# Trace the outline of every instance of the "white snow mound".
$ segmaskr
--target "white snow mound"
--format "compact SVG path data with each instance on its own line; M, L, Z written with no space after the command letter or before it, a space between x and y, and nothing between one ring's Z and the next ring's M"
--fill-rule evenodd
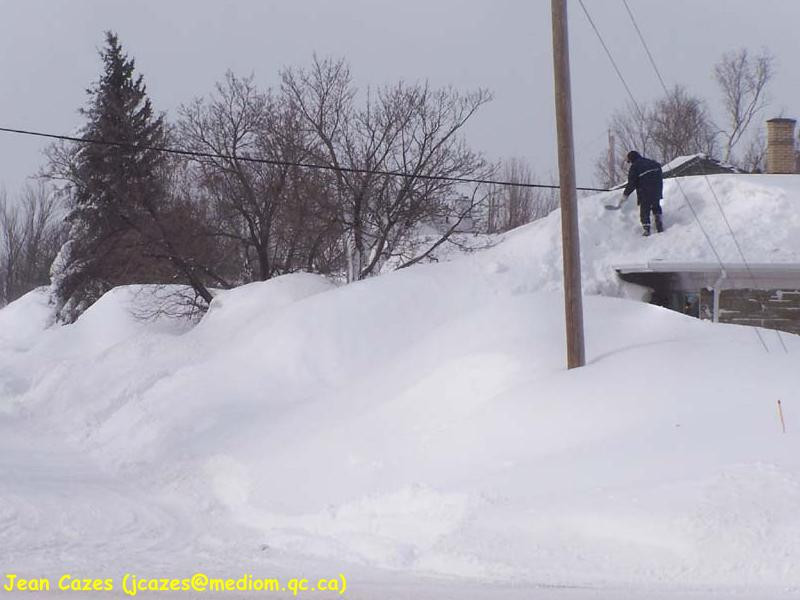
M580 205L588 365L583 369L565 371L559 213L510 233L499 246L449 263L415 267L340 288L315 275L297 274L220 293L195 328L133 319L127 310L141 288L114 289L72 326L48 328L42 292L33 292L0 312L0 431L29 427L45 445L57 441L100 465L107 477L121 476L156 507L138 518L158 524L165 514L182 515L142 556L160 564L222 555L241 564L292 555L423 573L553 586L654 586L658 589L701 587L787 591L800 586L800 405L796 402L798 337L784 334L786 354L774 333L765 334L771 353L766 353L750 328L707 323L626 298L635 292L618 282L612 265L656 260L713 262L715 257L673 182L666 183L666 233L645 240L638 236L635 206L607 212L608 193L584 198ZM716 204L719 200L749 262L800 262L800 177L715 176L683 179L683 188L723 261L741 262ZM0 563L12 556L18 569L41 563L38 547L70 548L75 562L115 561L97 538L91 515L40 517L49 530L0 529ZM6 451L7 473L32 461L22 434ZM40 489L15 482L13 494L35 508ZM781 399L788 431L781 433L776 401Z

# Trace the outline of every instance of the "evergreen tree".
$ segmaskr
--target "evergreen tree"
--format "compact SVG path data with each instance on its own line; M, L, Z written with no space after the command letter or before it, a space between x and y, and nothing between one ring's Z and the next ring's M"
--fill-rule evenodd
M72 147L66 177L71 210L67 218L71 226L68 240L62 248L51 269L52 286L59 322L71 323L104 293L116 285L154 281L164 278L163 266L141 250L147 238L143 226L165 195L166 158L163 153L143 148L164 145L165 131L163 117L155 115L141 75L135 75L134 60L125 54L115 33L106 32L106 46L100 52L104 70L99 80L87 90L89 101L87 107L79 112L88 119L80 134L86 140L121 143L125 146L96 143L79 143Z

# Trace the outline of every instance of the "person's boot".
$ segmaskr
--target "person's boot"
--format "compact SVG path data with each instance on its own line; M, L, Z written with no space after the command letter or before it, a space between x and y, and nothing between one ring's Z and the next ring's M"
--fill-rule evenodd
M643 229L642 236L645 237L649 236L651 231L650 228L650 224L644 224L642 225Z
M663 224L662 217L661 215L655 215L655 222L656 232L660 233L663 232L664 228Z

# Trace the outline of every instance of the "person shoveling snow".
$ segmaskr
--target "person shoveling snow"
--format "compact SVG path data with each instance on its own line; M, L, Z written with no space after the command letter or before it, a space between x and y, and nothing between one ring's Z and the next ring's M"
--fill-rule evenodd
M664 230L660 202L663 195L663 176L661 164L653 160L641 156L637 151L633 150L627 154L627 160L630 164L627 183L622 196L617 205L606 205L606 209L618 210L635 189L637 196L637 203L640 208L640 219L643 229L642 236L649 236L651 231L650 216L651 211L654 216L656 231L660 233Z
M650 211L655 217L656 232L663 232L662 209L659 202L663 196L663 175L660 163L642 156L637 151L633 150L627 154L627 161L630 165L627 184L623 192L623 199L626 199L635 189L637 194L637 202L640 207L640 219L643 229L643 236L650 236Z

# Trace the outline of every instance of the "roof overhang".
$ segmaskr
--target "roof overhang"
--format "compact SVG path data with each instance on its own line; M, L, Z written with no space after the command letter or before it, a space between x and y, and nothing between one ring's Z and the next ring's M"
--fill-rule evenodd
M649 282L669 280L673 286L683 289L715 288L722 289L800 289L800 263L725 263L683 262L652 261L645 263L625 264L612 267L624 281L648 286Z

